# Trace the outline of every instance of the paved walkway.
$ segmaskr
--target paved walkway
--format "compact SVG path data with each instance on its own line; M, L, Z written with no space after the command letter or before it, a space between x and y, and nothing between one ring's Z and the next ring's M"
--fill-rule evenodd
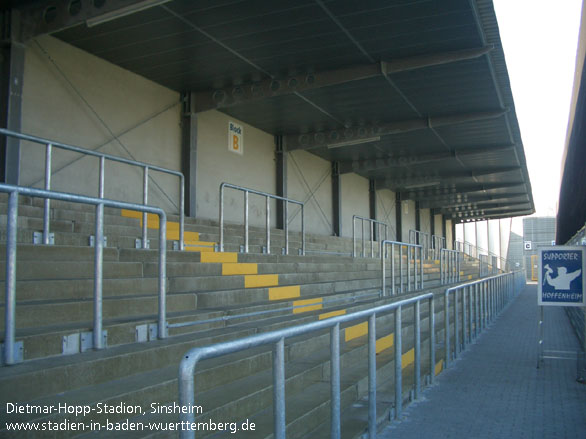
M388 426L377 437L386 439L461 438L471 439L526 438L586 438L586 385L576 382L576 362L565 360L545 360L540 369L536 368L538 345L536 285L528 285L518 297L460 358L439 376L435 384L424 392L421 402L414 403L404 410L403 419ZM578 350L578 343L563 309L558 307L549 307L545 310L546 350Z

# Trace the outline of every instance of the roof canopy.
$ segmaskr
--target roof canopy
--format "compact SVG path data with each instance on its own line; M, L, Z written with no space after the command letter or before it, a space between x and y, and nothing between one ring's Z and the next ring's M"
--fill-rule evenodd
M163 1L99 0L74 2L53 0L27 2L21 8L23 39L47 32L86 51L179 92L189 94L196 111L219 110L267 132L282 136L288 152L301 149L338 164L339 173L353 172L375 181L377 189L388 189L457 220L487 219L532 214L534 207L524 153L494 11L491 0L349 0L341 1L307 0L286 1L182 0Z

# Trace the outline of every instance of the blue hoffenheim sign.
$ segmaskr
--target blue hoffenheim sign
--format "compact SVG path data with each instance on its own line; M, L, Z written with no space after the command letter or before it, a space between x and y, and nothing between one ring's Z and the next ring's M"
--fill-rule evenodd
M539 270L538 305L577 306L586 306L586 297L585 290L586 285L584 273L586 266L585 247L558 246L542 248L539 251Z

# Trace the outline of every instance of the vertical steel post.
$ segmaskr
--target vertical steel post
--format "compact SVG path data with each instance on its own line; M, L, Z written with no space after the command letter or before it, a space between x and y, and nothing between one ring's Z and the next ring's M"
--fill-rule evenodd
M185 219L184 221L185 213L185 178L181 173L180 180L180 207L179 205L180 213L180 217L179 240L179 250L182 251L184 250L184 227Z
M305 255L306 242L305 233L305 223L304 208L304 204L302 204L301 207L301 216L302 244L302 255Z
M402 322L401 323L402 315L402 307L400 306L395 309L395 419L401 419L402 413L402 334L401 330Z
M412 290L411 285L411 259L412 247L408 246L406 247L407 253L407 291L411 291Z
M148 205L148 189L149 167L147 166L144 167L143 182L143 205ZM145 249L147 248L148 226L148 216L147 212L143 212L142 219L143 217L142 232L142 248ZM164 245L164 243L159 243L159 245Z
M403 262L403 247L400 243L399 246L399 250L400 248L399 254L400 258L399 259L399 270L400 284L400 288L399 292L402 293L403 293L403 274L402 270Z
M167 338L166 306L166 245L159 245L159 268L158 266L159 281L158 285L159 291L159 295L158 299L159 303L158 320L158 338L161 339ZM161 243L165 243L167 226L167 222L166 215L159 215L159 240Z
M224 221L224 183L220 184L219 205L219 242L220 240L219 247L219 251L222 252L224 251L224 227L223 229Z
M461 289L462 295L462 348L464 350L467 343L467 331L468 324L467 301L467 294L466 294L468 287L464 287Z
M370 230L371 246L370 244L371 250L371 258L374 258L374 222L370 221Z
M449 292L450 291L446 290L444 298L444 315L445 337L445 358L446 368L449 367L451 354L450 349L451 349L450 344L450 332L449 309Z
M284 338L282 338L274 345L273 354L273 382L274 432L275 439L286 439L285 396L285 363L284 342Z
M244 253L248 253L249 251L249 193L248 191L244 191L244 237L245 241L244 248Z
M394 254L395 244L391 244L391 251L390 258L391 268L390 266L391 274L391 295L395 295L395 290L396 286L395 281L395 269Z
M421 336L420 313L420 301L415 302L415 347L415 383L415 399L419 399L420 391L421 362Z
M365 236L364 223L364 219L361 219L362 238L361 247L361 257L365 258Z
M380 254L381 261L381 271L382 275L381 284L381 294L383 297L386 296L386 263L384 255L384 248L386 245L385 241L381 241L381 256Z
M267 195L266 198L266 244L267 254L270 254L270 244L271 246L270 237L270 199Z
M331 439L339 439L341 435L341 411L340 388L340 326L338 323L330 329L330 369L331 391Z
M357 217L353 216L352 221L352 257L355 258L356 256L356 236L355 223L356 218Z
M372 314L369 318L368 323L368 371L369 369L368 377L369 411L369 439L376 439L377 428L376 415L376 334L376 314Z
M422 251L420 248L420 288L423 289L424 287L424 269L423 264L424 264Z
M18 207L18 199L19 195L16 191L10 193L8 201L7 224L6 260L5 273L5 325L4 348L4 360L5 364L10 365L15 364L16 360L15 355L15 339L16 279L16 273L17 231Z
M434 383L435 377L435 312L434 297L429 298L429 322L430 336L429 340L430 358L430 377L431 383Z
M43 232L43 245L49 245L50 223L50 199L45 197L44 202ZM51 182L52 144L48 143L46 146L45 163L45 175L44 190L51 190Z
M285 243L285 255L289 255L289 237L288 232L289 228L288 223L288 202L289 201L285 200L283 201L284 207L284 223Z
M104 239L103 237L104 205L99 203L96 207L95 232L95 248L94 271L94 313L93 336L93 345L95 349L103 349L102 322L102 295L103 273L103 247Z
M459 289L454 290L454 329L455 333L454 342L454 357L457 358L460 351L459 329L459 316L458 295Z

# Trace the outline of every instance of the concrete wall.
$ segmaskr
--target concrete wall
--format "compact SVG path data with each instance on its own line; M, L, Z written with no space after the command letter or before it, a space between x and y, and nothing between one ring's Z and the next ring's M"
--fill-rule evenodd
M396 213L395 202L396 198L395 193L388 189L376 190L376 201L377 205L376 214L376 220L384 222L389 225L388 234L388 240L395 240L396 236Z
M409 242L409 230L416 230L415 215L415 201L410 200L406 200L401 202L402 218L402 242Z
M288 197L294 199L305 202L306 233L331 235L333 230L332 223L333 210L332 203L331 163L305 151L298 150L287 153L287 175ZM290 224L291 230L300 230L299 214L295 215L299 208L294 207L291 217L293 220Z
M197 217L218 220L219 198L219 186L223 182L274 194L276 189L276 172L274 154L275 149L273 136L217 111L214 110L198 114L197 175ZM243 224L244 192L225 188L225 221ZM266 197L249 194L249 217L250 225L264 227L266 220ZM228 126L230 120L243 126L243 155L228 151ZM276 201L270 201L272 227L276 224Z
M449 249L454 249L453 241L457 238L453 236L452 231L452 220L446 220L446 247ZM456 225L456 234L458 230L458 225Z
M357 215L368 218L370 213L369 210L369 180L354 173L341 174L341 183L342 205L341 209L342 223L342 236L347 237L352 237L352 216Z
M22 132L103 152L176 170L180 170L180 107L178 94L51 37L45 36L29 42L26 50L22 107ZM52 162L52 189L97 196L98 178L98 159L60 150L54 147ZM142 203L142 169L106 161L105 197ZM152 172L149 190L149 203L159 205L169 211L178 211L179 178ZM42 187L44 178L44 147L23 142L21 149L21 184Z
M430 215L430 209L424 208L420 210L420 230L423 232L430 234L430 238L431 238L431 234Z
M435 235L440 236L444 236L443 231L443 225L442 216L441 214L437 214L435 215L434 216L434 221L435 227L434 225L435 231ZM447 234L447 229L446 232Z

